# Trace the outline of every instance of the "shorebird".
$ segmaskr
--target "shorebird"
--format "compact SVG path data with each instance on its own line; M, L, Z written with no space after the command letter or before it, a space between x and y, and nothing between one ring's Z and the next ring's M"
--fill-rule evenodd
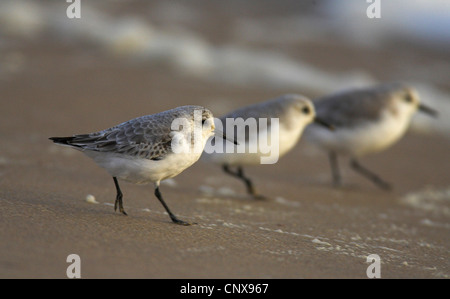
M96 162L100 166L107 170L113 178L117 193L114 208L116 212L117 207L122 214L127 215L123 206L123 195L119 186L118 179L138 184L154 183L155 189L154 193L163 206L174 223L184 225L191 224L177 218L171 211L163 199L159 187L161 181L176 176L198 160L209 137L216 135L226 139L223 133L215 130L213 114L208 109L198 106L184 106L155 114L136 118L99 132L63 137L53 137L49 138L55 143L71 147L81 151Z
M275 153L271 152L272 158L267 164L273 164L293 148L300 138L305 127L313 121L332 130L330 125L315 115L315 109L311 101L302 95L287 94L265 102L255 104L238 109L223 116L219 120L225 131L230 138L232 132L236 136L240 146L229 145L226 141L218 145L225 149L221 151L209 149L217 146L208 142L205 148L205 160L221 165L224 172L241 180L245 183L247 193L255 198L265 198L256 193L252 180L244 174L243 166L262 164L264 158L268 158L268 149L262 146L270 144L269 149L274 149ZM246 150L237 150L241 146ZM235 172L230 167L236 167Z
M334 185L337 186L341 185L341 176L338 166L337 155L343 155L350 156L350 166L357 172L370 180L382 189L391 189L391 185L363 166L358 162L359 158L365 155L382 151L395 143L404 135L408 128L413 115L418 110L433 116L438 116L436 111L420 103L419 94L415 89L405 84L396 82L378 85L368 88L349 90L325 96L314 100L316 111L318 116L328 120L335 127L335 131L331 133L318 126L313 125L308 127L305 132L305 138L328 153Z

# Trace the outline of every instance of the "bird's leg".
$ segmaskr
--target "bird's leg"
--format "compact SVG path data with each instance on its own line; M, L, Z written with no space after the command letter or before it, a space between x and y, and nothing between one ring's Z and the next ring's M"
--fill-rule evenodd
M336 153L332 151L330 152L329 153L329 158L332 174L333 179L333 183L335 187L341 186L341 177L338 164L337 157Z
M169 208L164 201L159 189L159 184L157 184L155 190L155 195L161 203L169 215L171 219L175 224L183 225L187 226L192 224L179 219L171 212Z
M237 172L234 172L230 170L228 165L224 164L222 168L223 168L224 172L228 173L229 174L242 180L245 184L247 189L247 193L258 199L262 199L265 197L260 195L256 194L252 181L247 177L244 175L242 167L238 166Z
M246 177L244 174L242 167L238 167L237 172L237 177L243 180L245 183L247 190L248 193L254 196L256 195L256 194L252 181L251 182L250 178Z
M122 202L123 195L120 189L117 178L115 177L113 177L117 193L115 202L114 207L115 212L116 211L118 206L119 208L119 210L122 214L127 215L127 214L124 209L123 204L123 200Z
M392 189L391 185L383 180L377 175L360 165L357 160L353 158L353 159L350 160L350 164L353 169L364 176L370 180L378 186L383 189L388 190Z

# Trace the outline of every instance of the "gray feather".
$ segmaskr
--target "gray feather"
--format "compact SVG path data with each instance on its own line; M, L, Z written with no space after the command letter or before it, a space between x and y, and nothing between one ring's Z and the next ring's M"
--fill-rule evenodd
M174 109L151 115L144 116L133 119L102 131L86 134L75 135L70 137L55 137L49 138L56 143L67 145L86 151L111 152L142 158L153 160L158 160L162 159L168 154L172 153L171 144L172 140L171 135L171 124L175 118L186 118L191 120L195 110L205 111L205 108L198 106L183 106Z

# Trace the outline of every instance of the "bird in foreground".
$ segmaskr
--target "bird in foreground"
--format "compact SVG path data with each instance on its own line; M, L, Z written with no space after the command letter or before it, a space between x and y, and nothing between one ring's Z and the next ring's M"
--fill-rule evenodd
M293 94L287 94L265 102L255 104L238 109L221 117L220 121L227 135L231 136L230 132L234 132L240 145L245 146L245 152L239 152L236 150L237 146L232 145L233 151L229 152L225 150L221 152L209 150L212 145L209 141L205 147L205 160L221 165L224 172L241 180L245 183L248 194L255 198L261 199L265 197L256 193L252 180L244 174L243 167L246 166L262 164L263 158L267 158L268 154L268 150L262 148L263 143L271 144L272 149L276 148L276 158L266 164L273 164L281 157L291 150L300 138L305 127L313 121L331 130L332 126L320 118L316 116L314 107L311 101L307 98L301 95ZM253 118L257 129L253 131L249 127ZM239 125L235 125L239 119L248 124L249 126ZM226 147L229 143L224 140L220 146ZM268 124L263 126L260 121L266 119ZM250 151L251 147L257 150ZM235 168L234 172L231 168Z
M318 126L313 125L308 127L305 132L305 138L328 153L335 187L341 185L341 178L337 159L337 155L345 155L350 157L350 166L357 172L370 180L380 188L388 190L392 188L390 184L360 164L357 160L364 155L379 152L391 146L405 134L416 111L420 111L435 117L438 115L436 111L420 103L419 94L414 88L402 83L395 82L383 84L367 88L350 90L322 97L314 101L317 115L327 119L336 128L332 134Z
M159 187L161 181L176 176L197 161L201 156L205 143L211 136L216 135L226 139L223 133L215 130L213 114L208 109L198 106L184 106L155 114L136 118L99 132L63 137L53 137L49 138L55 143L71 147L81 151L96 162L100 166L106 169L113 178L117 193L114 208L119 210L122 214L127 215L123 206L123 195L119 186L118 179L138 184L154 183L155 189L154 193L165 209L174 223L184 225L191 224L177 218L170 210L163 199Z

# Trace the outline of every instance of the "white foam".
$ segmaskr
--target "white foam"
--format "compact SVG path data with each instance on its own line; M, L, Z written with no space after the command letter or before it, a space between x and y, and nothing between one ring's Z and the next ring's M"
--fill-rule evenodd
M354 87L363 87L377 83L367 71L356 69L340 72L331 72L314 66L279 51L227 44L218 46L213 45L200 35L190 31L175 23L168 29L159 28L138 15L108 15L107 10L101 11L92 4L82 3L82 19L72 20L65 15L66 3L39 3L35 1L15 0L5 0L0 3L0 32L6 32L21 37L33 37L49 33L67 42L87 42L104 50L109 54L127 58L138 59L149 66L165 63L181 74L231 85L251 86L287 90L295 90L323 94ZM368 20L366 13L368 2L357 0L338 2L330 0L321 2L317 7L327 18L321 19L313 13L304 18L294 14L289 17L276 17L260 20L242 19L236 23L237 29L247 28L244 38L258 38L269 41L272 35L279 37L279 31L296 32L303 29L301 36L325 37L336 31L359 42L381 46L384 42L400 37L424 38L450 44L450 2L445 0L387 1L382 2L382 20ZM418 114L413 120L412 129L416 131L437 132L449 137L450 123L450 95L429 84L417 82L416 86L421 94L422 100L440 112L439 119L434 119ZM182 4L163 4L158 8L166 14L173 17L179 13L186 17L186 21L202 11ZM295 34L287 34L286 40L300 38ZM314 30L306 28L306 24L313 24ZM442 67L442 73L446 75L447 67ZM271 25L281 30L269 30Z
M312 240L313 243L321 245L331 246L331 244L327 242L319 240L319 239L316 238Z
M109 35L109 38L105 38L108 50L117 55L142 57L148 49L148 44L150 44L155 37L156 33L152 27L141 19L136 17L124 17L119 19L117 23L112 23L113 27L110 32L104 32Z
M311 66L298 60L294 60L288 56L276 51L265 50L247 49L235 46L226 46L217 49L214 53L214 65L212 68L212 77L219 81L223 81L234 84L245 85L251 84L256 85L264 84L274 88L293 88L318 92L329 92L338 90L344 87L361 87L375 82L369 74L358 70L345 73L330 74L330 73Z
M331 74L307 64L299 60L295 60L279 52L259 49L227 45L217 47L212 45L199 35L181 28L165 30L155 28L137 16L120 16L112 17L96 9L91 5L83 3L83 13L81 19L74 21L66 17L61 6L47 4L45 18L39 16L39 6L34 5L29 13L41 22L45 22L39 28L45 27L59 38L74 42L80 41L87 41L105 49L110 53L127 57L143 59L149 63L167 63L181 73L199 76L204 79L225 82L232 84L263 86L278 88L292 88L319 91L332 91L346 87L357 87L374 82L368 73L359 70L342 73ZM13 22L7 18L3 17L9 23Z
M43 31L46 24L46 20L44 10L42 7L34 2L18 0L8 1L3 0L0 4L0 32L4 32L11 35L29 38L34 38Z
M450 2L446 0L419 0L411 1L407 0L381 1L380 11L381 15L381 19L368 19L366 12L370 4L366 1L354 0L338 1L330 0L320 2L320 9L332 26L328 27L340 34L348 40L360 44L377 47L391 41L407 40L431 46L436 45L450 47L450 41Z
M95 204L99 204L98 200L97 202L95 196L91 194L88 194L85 199L86 202L88 203Z
M441 189L427 188L426 189L408 193L400 199L402 203L427 212L431 212L435 214L440 215L450 216L450 186L445 189Z

